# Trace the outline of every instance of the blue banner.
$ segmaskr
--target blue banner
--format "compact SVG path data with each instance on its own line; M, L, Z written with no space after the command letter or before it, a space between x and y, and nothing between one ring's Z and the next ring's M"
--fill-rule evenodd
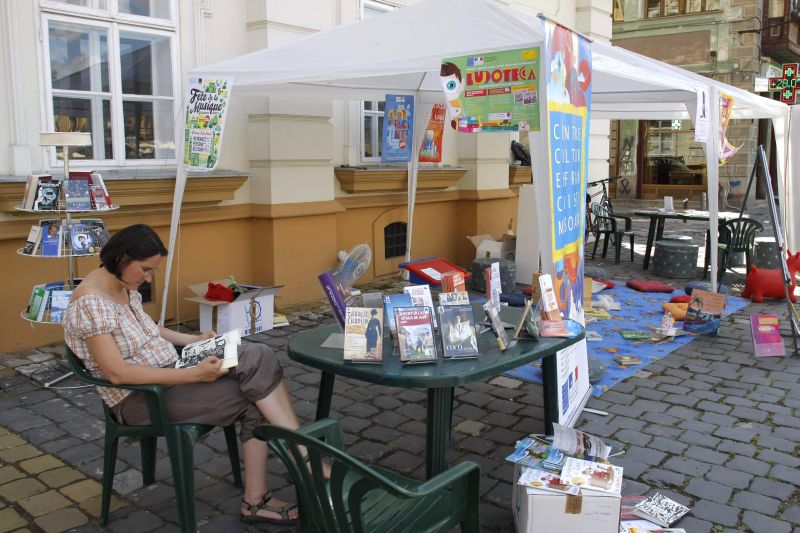
M414 97L409 95L396 95L386 94L382 138L381 163L400 162L408 162L412 160L413 138Z

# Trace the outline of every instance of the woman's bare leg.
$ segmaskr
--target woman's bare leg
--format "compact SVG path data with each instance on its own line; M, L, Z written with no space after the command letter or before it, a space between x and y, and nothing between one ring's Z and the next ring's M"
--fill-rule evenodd
M251 438L242 445L245 471L244 500L251 504L257 504L267 491L267 468L268 444L256 438ZM267 518L280 519L280 514L274 511L262 510L257 513ZM286 502L274 498L270 501L269 508L280 508L288 506ZM289 513L289 518L297 518L298 514L296 509ZM242 514L248 517L251 513L242 509Z

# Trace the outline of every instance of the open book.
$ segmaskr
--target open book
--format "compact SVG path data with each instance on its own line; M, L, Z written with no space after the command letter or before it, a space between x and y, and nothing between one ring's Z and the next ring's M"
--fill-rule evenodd
M238 347L241 343L242 329L236 329L217 336L192 343L184 347L175 365L176 368L189 368L195 366L204 359L211 356L219 358L223 361L222 368L230 368L235 367L238 363Z

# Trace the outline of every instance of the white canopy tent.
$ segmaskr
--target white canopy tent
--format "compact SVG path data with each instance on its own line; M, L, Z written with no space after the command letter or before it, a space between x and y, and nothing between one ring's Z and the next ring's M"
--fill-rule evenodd
M544 40L541 21L534 15L514 9L493 0L424 0L419 3L384 14L310 35L288 44L262 50L190 70L192 75L235 78L232 95L285 96L295 98L358 100L383 99L387 93L415 94L418 102L432 103L445 102L438 79L442 58L538 45ZM714 103L720 91L735 97L733 119L769 118L774 121L779 161L785 162L788 106L601 42L592 42L593 69L592 119L644 119L693 118L698 91L706 90ZM717 160L719 136L710 134L708 180L712 243L712 284L716 277L716 225L718 177ZM173 206L174 214L170 237L170 249L174 246L186 172L179 167ZM416 175L409 172L409 251ZM716 132L715 106L711 106L711 133ZM182 147L183 130L176 132L176 146ZM171 263L168 258L167 281Z

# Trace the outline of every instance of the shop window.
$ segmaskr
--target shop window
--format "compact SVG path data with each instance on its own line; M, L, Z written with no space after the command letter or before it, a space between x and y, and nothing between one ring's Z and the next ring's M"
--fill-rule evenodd
M406 250L407 226L405 222L394 222L384 227L384 255L385 259L405 256Z
M692 185L700 185L704 184L705 168L705 154L703 145L694 141L694 131L689 120L677 120L649 121L644 122L644 135L645 149L643 165L643 183L647 184Z
M179 89L175 68L177 64L177 43L173 1L127 0L40 0L42 10L48 103L46 112L53 131L78 131L92 133L92 146L74 148L71 154L74 162L91 161L108 165L175 163L174 120L175 96ZM61 149L55 147L50 165L58 166L56 159L62 158Z

